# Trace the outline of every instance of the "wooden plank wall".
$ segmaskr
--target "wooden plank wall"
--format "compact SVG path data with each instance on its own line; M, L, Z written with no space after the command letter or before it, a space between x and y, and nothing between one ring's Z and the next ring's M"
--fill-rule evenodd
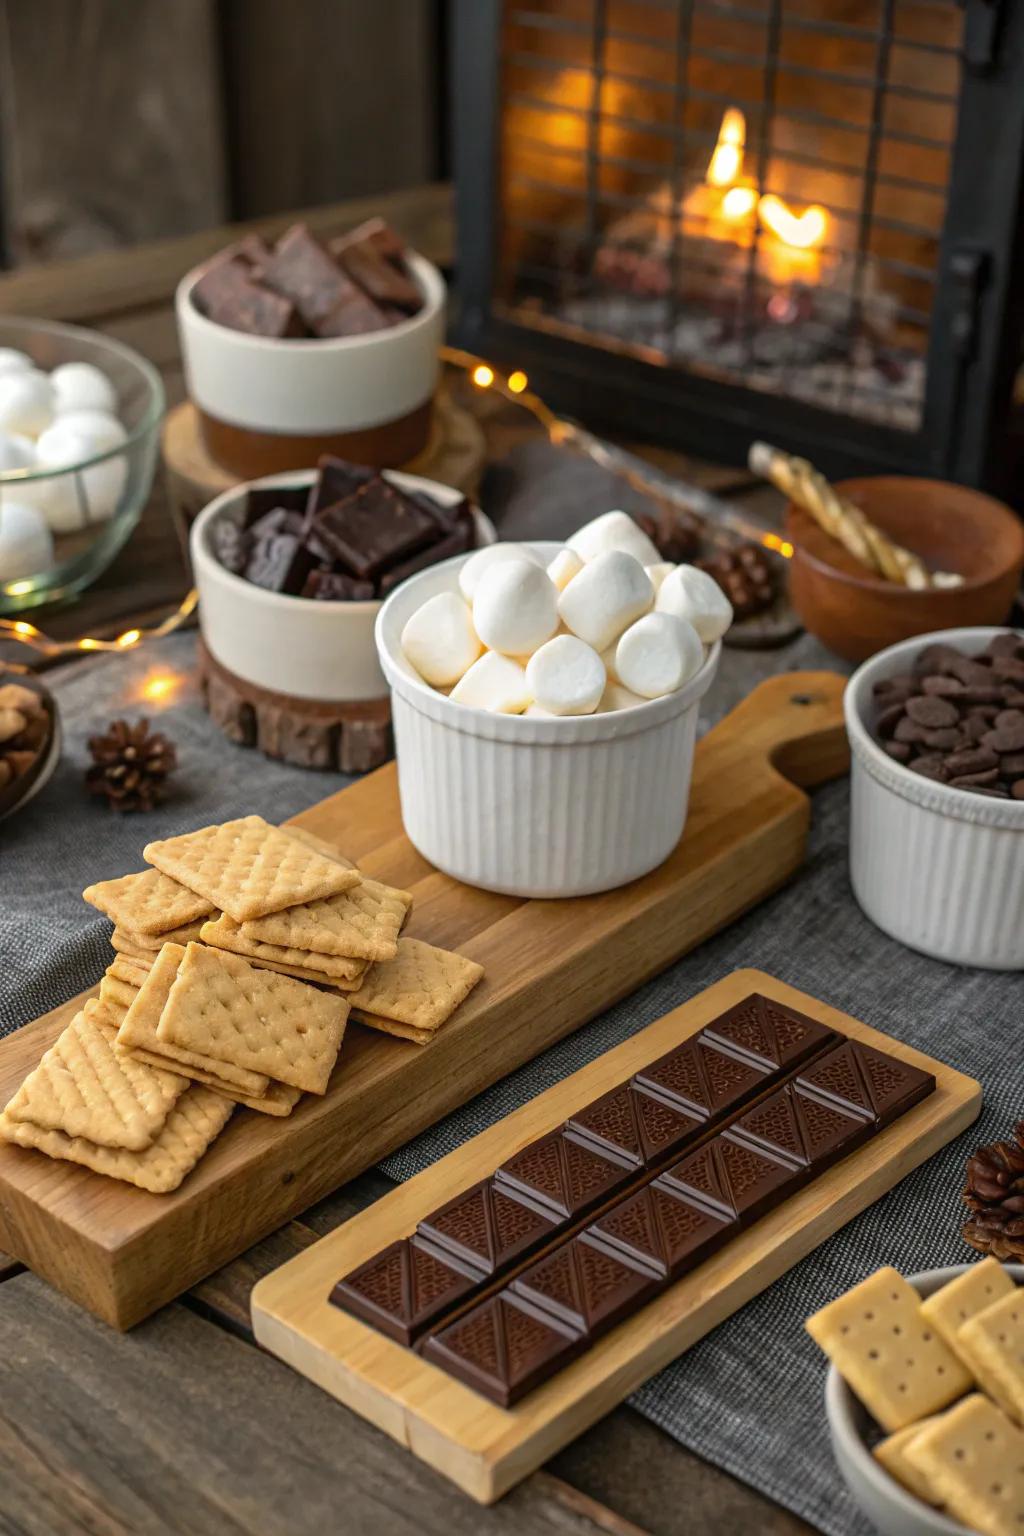
M197 231L219 223L426 182L439 174L440 0L185 0L0 0L0 263L18 266Z

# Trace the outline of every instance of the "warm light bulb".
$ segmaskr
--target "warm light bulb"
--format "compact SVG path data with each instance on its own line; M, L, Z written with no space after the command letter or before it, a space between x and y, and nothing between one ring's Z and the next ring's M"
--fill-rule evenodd
M79 649L86 651L91 651L99 648L99 641L88 637L80 639L77 643Z
M153 674L144 681L141 690L141 697L150 702L157 703L168 700L171 695L177 690L180 680L176 674Z
M25 636L35 636L39 633L32 624L22 621L15 621L13 628L17 634ZM27 591L31 589L31 582L26 581L12 584L7 587L8 592L15 595L20 591Z
M485 364L479 364L473 369L471 377L474 384L481 388L486 388L492 385L495 377L493 369Z
M794 554L794 547L791 543L772 533L765 533L762 538L763 544L787 559L791 559Z
M124 633L118 637L117 644L122 647L126 648L134 645L141 637L141 632L137 629L133 629Z
M528 376L521 370L515 370L509 376L507 381L508 389L515 394L519 394L526 390L528 383Z

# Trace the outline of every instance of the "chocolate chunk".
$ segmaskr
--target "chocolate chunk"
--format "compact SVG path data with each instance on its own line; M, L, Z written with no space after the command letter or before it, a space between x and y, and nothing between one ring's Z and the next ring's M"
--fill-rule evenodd
M384 328L384 318L377 306L336 264L303 224L293 225L281 238L261 274L263 283L292 302L310 330L322 337L358 334Z
M1000 757L999 761L1000 771L1004 777L1011 779L1024 775L1024 752L1018 753L1009 753Z
M657 1279L648 1269L630 1262L626 1256L596 1244L585 1235L560 1245L521 1274L509 1287L510 1292L543 1309L576 1331L587 1334L591 1343L645 1302L658 1290ZM698 1222L709 1231L724 1224L709 1216L698 1216Z
M345 500L323 509L311 529L348 572L362 579L372 579L389 566L412 555L429 542L436 532L436 525L423 510L403 497L381 477L377 477Z
M663 1173L659 1182L727 1218L745 1218L752 1221L768 1207L777 1193L797 1181L797 1168L733 1138L731 1132L725 1132Z
M373 599L375 595L373 583L361 581L347 575L319 568L310 572L305 581L300 594L304 597L322 601L364 601Z
M466 1298L480 1285L482 1277L479 1271L415 1237L394 1242L337 1282L330 1295L331 1303L377 1328L380 1332L408 1346L448 1307Z
M1019 709L1011 708L1000 711L995 717L994 726L998 730L1024 725L1024 713Z
M932 730L956 725L959 715L956 706L948 700L935 695L920 695L909 698L905 706L908 717L918 724Z
M943 782L947 779L947 771L941 758L934 755L923 755L911 759L907 765L910 770L922 776Z
M650 1185L619 1201L587 1228L583 1242L646 1271L649 1276L664 1280L699 1261L694 1251L696 1246L704 1246L703 1258L729 1234L730 1220L724 1213L711 1211L688 1200L663 1177L656 1186Z
M397 264L404 264L407 246L401 236L381 217L373 217L343 235L335 237L328 242L328 250L335 261L348 249L355 245L366 244L386 259Z
M636 1075L634 1081L640 1086L676 1105L684 1111L705 1119L737 1105L764 1086L766 1071L751 1059L741 1058L698 1039L689 1039Z
M240 575L244 573L248 557L250 540L245 531L235 522L227 518L222 518L212 526L210 537L215 556L224 567L236 575Z
M1002 633L993 637L986 647L986 653L993 657L1011 657L1024 658L1024 637L1011 633Z
M923 744L926 732L926 727L905 714L896 727L893 733L895 740L903 742Z
M460 526L406 561L395 565L381 575L379 584L381 596L385 596L405 579L423 569L467 551L472 547L472 531L464 526Z
M635 1165L607 1149L599 1151L595 1146L559 1129L530 1144L500 1166L495 1173L496 1181L563 1217L576 1217L626 1184Z
M774 1157L804 1168L846 1155L854 1141L862 1140L867 1123L864 1119L790 1085L785 1086L745 1113L734 1125L730 1133Z
M308 518L311 523L325 507L346 499L360 489L364 485L378 477L379 471L372 467L354 464L331 455L322 455L318 461L317 477L309 493L306 508Z
M473 1265L485 1275L490 1275L541 1244L557 1225L557 1216L502 1185L495 1179L487 1178L456 1197L418 1223L417 1234L435 1247L451 1253L463 1263Z
M628 1159L634 1167L646 1168L679 1150L701 1130L703 1121L668 1104L631 1083L625 1083L591 1103L569 1119L566 1127L580 1138Z
M250 539L254 544L280 533L288 533L298 538L302 535L304 523L301 513L279 505L257 517L249 526Z
M247 580L267 590L296 595L300 592L312 565L312 557L294 532L273 532L253 543L245 573Z
M398 265L382 256L370 242L352 242L335 255L346 274L377 304L394 307L403 313L403 318L416 313L422 307L423 297L416 283Z
M482 1303L438 1332L428 1335L422 1347L423 1357L441 1367L490 1400L506 1408L576 1356L585 1346L586 1338L549 1313L506 1291Z
M933 750L955 750L965 745L966 739L960 728L951 726L945 728L925 731L922 744Z
M880 1125L886 1125L935 1090L934 1076L889 1054L857 1041L848 1040L805 1069L797 1078L797 1087L832 1102L848 1113L878 1120Z
M192 301L202 314L216 323L245 333L276 338L302 336L303 329L292 303L284 296L269 291L252 280L249 267L241 260L218 261L200 277L192 289Z
M805 1015L761 994L752 994L707 1025L701 1033L701 1039L748 1058L764 1069L781 1069L795 1065L836 1037L834 1031Z

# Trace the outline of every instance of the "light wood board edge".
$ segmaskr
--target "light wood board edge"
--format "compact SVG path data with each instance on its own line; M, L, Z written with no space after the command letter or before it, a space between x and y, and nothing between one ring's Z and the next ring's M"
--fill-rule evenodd
M981 1087L976 1081L761 972L747 969L734 973L472 1139L256 1285L252 1298L253 1326L258 1342L396 1439L480 1502L491 1502L608 1411L645 1380L765 1288L974 1121L981 1109ZM581 1106L755 989L936 1075L936 1092L874 1140L771 1213L510 1411L491 1404L441 1371L328 1303L335 1279L389 1242L413 1230L417 1220Z

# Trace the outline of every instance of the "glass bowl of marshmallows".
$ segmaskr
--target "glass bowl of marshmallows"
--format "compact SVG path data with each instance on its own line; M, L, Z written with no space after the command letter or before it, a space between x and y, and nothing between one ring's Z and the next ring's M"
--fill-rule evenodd
M78 593L105 569L134 529L152 484L164 405L163 386L154 368L127 347L95 332L42 320L0 318L0 614L8 614Z
M385 603L375 625L378 655L390 686L403 819L409 839L429 861L462 881L505 893L531 897L575 896L610 889L650 871L673 853L684 827L700 700L713 680L732 609L715 581L692 566L663 563L654 545L628 515L614 510L583 526L567 543L496 544L431 568L402 584Z

